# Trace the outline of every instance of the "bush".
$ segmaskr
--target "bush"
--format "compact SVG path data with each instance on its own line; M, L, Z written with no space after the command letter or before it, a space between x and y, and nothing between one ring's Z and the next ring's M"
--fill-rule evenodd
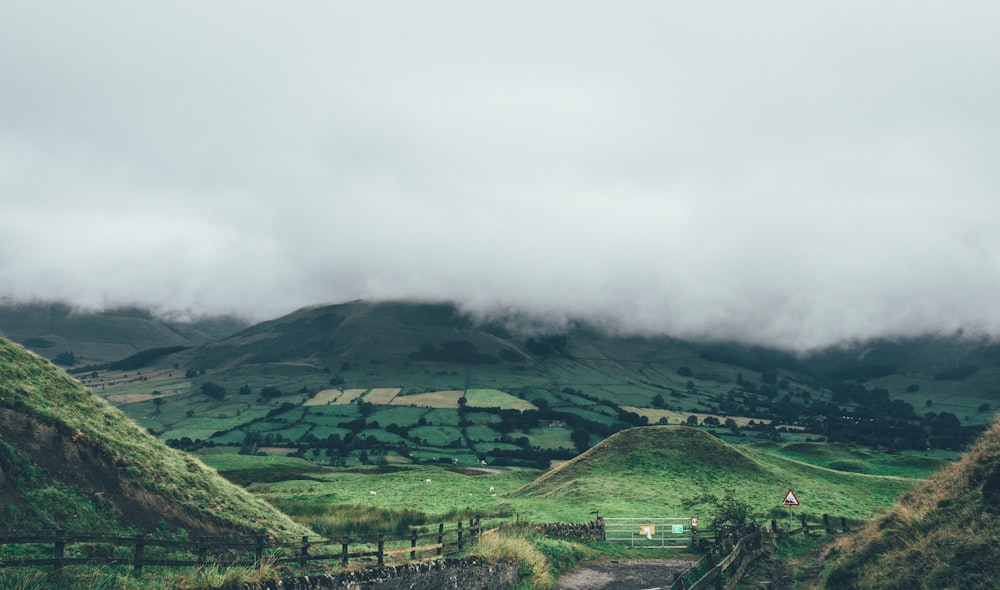
M212 398L220 400L224 398L226 394L225 388L213 382L207 382L201 385L201 392Z

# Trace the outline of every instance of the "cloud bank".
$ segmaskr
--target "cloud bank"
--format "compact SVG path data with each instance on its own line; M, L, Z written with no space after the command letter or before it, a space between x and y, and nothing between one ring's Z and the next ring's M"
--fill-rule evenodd
M619 331L736 339L800 349L878 337L932 333L1000 336L1000 171L994 162L1000 144L1000 49L993 30L1000 9L993 3L850 2L820 7L795 2L711 3L683 6L641 2L510 2L488 7L462 2L298 3L226 2L26 3L6 8L0 26L0 298L65 299L86 307L139 303L165 312L234 313L265 320L307 305L363 298L449 300L478 316L509 312L553 320L588 319Z

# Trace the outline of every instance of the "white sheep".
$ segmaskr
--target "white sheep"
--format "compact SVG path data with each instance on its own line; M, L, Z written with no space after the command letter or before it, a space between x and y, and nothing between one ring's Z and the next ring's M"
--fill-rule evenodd
M492 486L490 486L489 489L489 493L495 495L495 488Z
M425 484L431 484L432 482L432 480L430 479L425 479Z
M376 496L377 494L377 492L375 491L369 491L369 495L372 496Z

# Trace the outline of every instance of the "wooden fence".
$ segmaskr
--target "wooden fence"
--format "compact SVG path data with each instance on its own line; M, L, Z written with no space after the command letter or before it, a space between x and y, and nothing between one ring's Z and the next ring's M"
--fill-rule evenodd
M360 537L311 538L305 535L298 541L277 542L264 535L246 538L201 537L193 540L177 540L157 539L144 535L125 537L56 534L33 536L0 536L0 569L8 567L53 567L56 572L70 565L107 566L131 566L138 575L146 566L177 567L199 567L207 565L234 566L258 565L264 561L274 564L297 563L303 566L312 561L339 561L344 567L352 560L361 560L382 566L389 560L402 561L457 553L476 543L482 532L482 526L478 517L468 521L467 525L460 521L454 527L441 523L436 526L410 530L407 534L382 534ZM3 557L16 552L17 557Z
M833 519L824 513L822 524L810 524L804 516L800 518L800 528L781 529L775 520L771 520L771 529L766 529L753 526L719 533L716 544L700 559L684 572L676 575L668 590L701 590L709 588L716 590L731 590L735 588L754 561L766 551L765 540L778 541L783 538L801 534L809 534L811 530L823 530L830 535L836 532ZM840 528L844 533L848 531L846 518L839 518Z

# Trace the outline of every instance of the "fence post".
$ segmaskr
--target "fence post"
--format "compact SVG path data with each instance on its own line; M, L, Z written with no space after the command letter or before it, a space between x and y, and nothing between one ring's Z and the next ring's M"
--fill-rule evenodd
M301 540L302 544L300 551L300 565L305 567L308 561L308 552L309 548L308 537L307 535L303 535Z
M771 530L772 534L776 539L778 535L778 530L777 523L775 519L771 519Z
M444 524L444 523L439 523L439 528L437 541L438 545L437 554L442 556L443 550Z
M800 517L800 521L802 526L804 535L807 536L809 535L809 530L806 516L805 515L801 515Z
M458 531L457 534L458 535L457 542L458 551L461 551L463 548L463 526L462 521L458 521L457 528Z
M55 563L53 567L54 574L57 580L61 580L63 573L66 538L65 540L66 531L62 530L58 530L53 553Z
M410 559L412 560L416 559L416 552L411 549L416 547L418 536L416 529L411 529L411 546Z
M672 588L676 588L678 590L685 590L685 585L683 580L682 573L679 572L674 574L674 580L671 586Z
M714 552L710 551L707 555L708 567L706 573L711 572L717 565L716 558ZM718 572L713 580L713 586L714 590L721 590L721 572Z
M849 532L847 521L846 517L841 517L841 527L843 532Z
M255 556L255 565L259 566L262 560L263 554L264 539L264 535L257 535L256 539Z
M205 544L205 537L199 537L197 542L198 556L198 564L201 565L205 564L207 560L207 548Z
M830 518L828 514L824 513L822 516L825 529L827 534L832 534L832 528Z
M140 534L136 536L135 543L135 549L133 563L134 573L137 575L141 575L143 566L143 560L145 541L145 534Z
M347 567L348 561L348 555L349 537L345 537L342 544L342 565Z

